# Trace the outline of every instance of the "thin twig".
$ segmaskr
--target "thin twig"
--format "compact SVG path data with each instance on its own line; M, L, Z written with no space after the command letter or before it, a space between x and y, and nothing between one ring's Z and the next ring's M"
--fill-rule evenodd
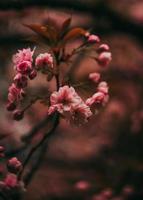
M35 161L27 174L26 174L23 181L24 181L25 185L25 187L27 187L31 181L36 172L40 166L42 162L42 160L43 160L46 153L47 148L48 146L47 141L45 141L45 145L44 143L41 148L39 150L39 154L37 159L36 162Z
M51 129L48 133L44 135L43 139L35 146L32 148L28 155L23 164L23 168L20 172L18 176L19 181L20 180L22 176L25 169L25 168L29 162L31 158L38 148L42 146L46 139L51 137L51 136L57 127L59 123L59 117L58 113L54 113L56 114L52 117L54 118L53 121L54 119L53 125Z

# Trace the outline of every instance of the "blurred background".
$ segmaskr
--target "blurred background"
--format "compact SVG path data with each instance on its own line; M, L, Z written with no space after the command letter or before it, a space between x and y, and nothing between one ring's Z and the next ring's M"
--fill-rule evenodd
M7 153L7 157L18 156L22 159L25 157L27 149L22 153L16 150L22 147L21 136L28 133L30 129L46 116L46 110L44 106L37 103L30 109L23 120L19 122L13 121L11 115L6 111L5 107L7 100L7 92L9 85L12 81L14 74L11 58L14 53L20 48L33 47L33 45L23 39L32 34L23 24L36 23L45 24L49 16L57 20L57 24L61 22L72 14L72 27L79 26L83 27L100 36L102 42L106 42L110 46L113 59L110 65L107 69L100 69L95 62L88 59L76 58L73 63L79 66L76 76L77 79L83 79L87 73L92 72L96 70L101 72L102 79L108 82L110 89L110 99L108 103L92 121L86 126L79 128L71 126L66 122L62 121L60 126L57 130L55 135L45 147L44 159L41 157L41 165L28 188L25 198L27 200L45 200L49 199L54 200L105 200L109 199L114 200L121 200L128 199L135 200L143 199L143 0L122 0L118 1L112 0L0 0L0 104L0 137L3 138L0 142L6 147ZM33 93L38 91L45 92L48 90L45 79L41 76L30 84L30 88Z

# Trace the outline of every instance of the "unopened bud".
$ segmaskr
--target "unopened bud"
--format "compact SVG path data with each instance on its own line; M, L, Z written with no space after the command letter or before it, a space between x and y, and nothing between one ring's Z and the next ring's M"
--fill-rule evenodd
M8 111L12 111L16 109L16 105L12 102L12 104L10 101L8 104L7 102L6 108Z
M37 72L38 71L34 70L29 74L29 77L31 80L35 78L37 76Z
M23 119L24 115L24 112L20 110L15 110L13 114L13 116L14 120L20 121L19 120Z
M15 174L19 172L22 167L22 165L20 161L15 157L11 158L9 161L8 159L7 167L8 171L12 173L16 173Z
M107 66L111 60L112 59L111 54L110 52L103 52L99 55L98 59L98 63L102 66Z

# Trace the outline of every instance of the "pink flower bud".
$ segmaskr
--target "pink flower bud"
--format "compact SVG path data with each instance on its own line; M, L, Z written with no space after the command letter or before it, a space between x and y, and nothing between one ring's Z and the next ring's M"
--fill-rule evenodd
M15 157L11 158L9 161L8 159L7 167L9 172L14 173L18 173L20 170L22 166L21 162Z
M80 181L75 184L75 188L79 190L85 191L89 190L90 186L91 186L89 182L82 180Z
M94 95L86 100L86 104L89 106L92 106L94 104L98 104L103 102L104 100L105 95L101 92L96 92Z
M89 35L88 40L89 43L99 43L100 42L100 38L96 35Z
M86 32L85 35L85 37L89 37L90 36L90 32Z
M30 74L29 73L29 77L32 81L37 75L37 71L36 70L32 70Z
M100 53L105 51L109 51L110 48L109 47L107 44L101 44L98 48L97 50L99 54Z
M103 53L99 54L98 61L99 64L103 66L107 66L112 59L111 54L110 52L101 52Z
M17 102L23 98L23 93L24 93L23 89L17 88L15 84L14 83L9 87L8 92L9 90L8 97L8 101L11 103L15 102L16 100Z
M96 83L98 82L100 78L100 74L95 72L96 73L90 73L89 75L89 79Z
M8 111L12 111L16 109L16 107L15 103L8 102L10 103L7 103L6 107Z
M27 85L28 80L26 76L21 74L22 73L18 73L14 78L14 81L17 87L20 88L25 88Z
M23 119L24 115L24 112L20 110L15 110L13 114L13 116L14 120L20 121L19 120Z
M3 146L0 146L0 153L3 153L5 149Z
M108 88L109 90L108 85L105 81L103 81L99 83L97 90L100 92L105 93L103 94L108 94Z

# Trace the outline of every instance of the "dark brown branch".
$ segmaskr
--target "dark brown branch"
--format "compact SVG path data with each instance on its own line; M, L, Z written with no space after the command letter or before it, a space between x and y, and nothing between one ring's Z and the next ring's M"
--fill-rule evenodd
M30 142L34 135L35 136L36 135L38 131L39 131L43 128L44 128L46 124L47 126L47 122L51 120L52 117L48 115L49 116L47 116L38 124L34 127L32 129L29 133L24 135L21 139L23 140L21 141L28 143L26 142Z
M31 181L33 177L39 168L45 156L48 145L46 140L45 142L39 150L37 157L38 157L36 161L37 162L34 162L29 170L25 176L23 182L24 180L25 186L26 187L27 187Z
M23 164L23 168L19 174L19 179L21 179L21 175L22 176L25 169L25 168L29 162L31 158L38 148L42 146L45 141L50 138L53 133L57 127L59 123L59 116L56 112L55 115L53 117L53 125L51 129L48 133L44 135L43 139L35 146L32 148L28 155Z

